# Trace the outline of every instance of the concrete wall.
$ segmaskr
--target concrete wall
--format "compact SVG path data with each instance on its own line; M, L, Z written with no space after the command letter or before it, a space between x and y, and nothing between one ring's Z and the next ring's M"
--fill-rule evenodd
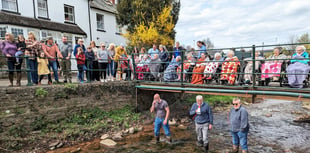
M35 118L42 116L52 121L66 117L66 115L77 112L83 108L92 108L97 107L108 111L114 109L122 108L126 105L130 105L135 106L135 89L133 83L125 82L126 83L113 82L115 83L95 84L86 84L78 86L75 90L62 86L47 86L41 87L49 93L46 97L35 96L35 94L39 87L13 88L0 88L0 131L6 130L15 125L27 128L34 122Z

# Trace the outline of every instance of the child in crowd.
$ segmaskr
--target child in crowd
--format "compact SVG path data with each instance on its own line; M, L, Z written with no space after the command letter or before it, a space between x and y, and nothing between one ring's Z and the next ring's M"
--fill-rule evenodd
M38 55L41 55L37 58L38 64L38 70L39 80L38 85L41 85L41 81L44 77L45 76L47 75L48 77L48 84L51 85L52 83L51 75L49 70L48 67L48 60L45 56L45 54L46 53L42 52Z
M24 51L25 51L26 47L25 39L23 35L19 35L18 37L18 41L16 45L17 46L17 50L19 50L15 53L16 59L16 64L14 65L19 65L21 62L19 56L23 55Z
M85 59L85 55L83 50L80 46L77 50L78 52L76 55L77 63L77 67L79 72L78 74L78 78L81 84L83 83L84 77L84 71Z
M87 76L86 74L88 82L92 82L91 81L93 77L93 62L95 59L95 55L93 51L91 46L87 47L87 52L85 54L86 59L86 63L87 71L86 70Z

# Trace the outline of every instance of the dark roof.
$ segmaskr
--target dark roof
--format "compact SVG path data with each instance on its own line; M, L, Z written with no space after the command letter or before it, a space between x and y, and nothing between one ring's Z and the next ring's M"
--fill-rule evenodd
M72 24L61 23L49 21L50 20L37 19L14 14L1 11L0 12L0 24L9 24L14 25L23 26L41 29L51 30L56 31L69 33L76 34L87 35L78 25Z
M91 1L90 2L90 7L93 8L108 12L116 14L117 11L116 6L117 5L113 4L110 0L93 0Z

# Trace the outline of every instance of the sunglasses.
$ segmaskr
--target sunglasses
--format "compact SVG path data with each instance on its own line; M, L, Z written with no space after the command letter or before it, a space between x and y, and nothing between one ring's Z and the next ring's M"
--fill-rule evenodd
M105 46L100 46L103 47L107 47Z
M238 104L239 103L234 103L231 105L237 106Z

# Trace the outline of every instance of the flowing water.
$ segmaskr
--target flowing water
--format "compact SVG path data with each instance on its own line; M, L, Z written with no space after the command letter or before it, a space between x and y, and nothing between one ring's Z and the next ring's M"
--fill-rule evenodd
M272 100L270 99L263 102L245 106L249 112L250 130L248 139L249 151L252 152L263 153L261 152L272 153L292 152L301 153L310 153L310 123L297 123L292 121L302 114L306 114L310 112L302 108L301 102L291 102L280 100ZM194 132L194 127L193 123L182 124L186 127L171 126L171 131L173 138L173 142L170 144L166 143L163 134L160 143L156 144L153 138L153 124L144 125L144 130L140 132L126 136L123 140L117 142L117 146L110 148L105 147L99 144L100 140L96 138L94 141L84 143L68 148L64 148L53 151L54 152L70 152L80 148L80 152L117 152L140 153L148 152L185 153L194 153L203 152L202 148L196 146L196 136ZM210 152L225 153L231 149L231 136L229 132L229 125L227 115L227 111L221 111L219 112L214 112L214 124L213 129L209 132Z

